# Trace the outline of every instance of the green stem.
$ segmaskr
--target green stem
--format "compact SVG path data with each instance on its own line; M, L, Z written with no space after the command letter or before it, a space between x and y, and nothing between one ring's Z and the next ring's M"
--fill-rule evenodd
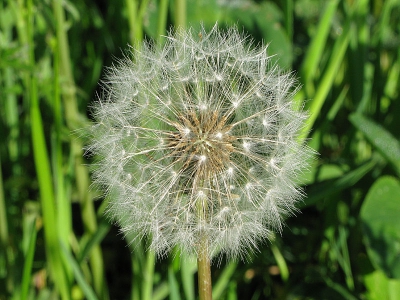
M134 46L142 40L141 31L136 27L139 22L137 21L138 17L138 8L139 4L138 1L126 0L125 3L127 11L127 15L129 27L129 36L131 45Z
M198 267L198 276L199 300L212 300L212 281L211 276L210 257L208 241L208 237L204 231L202 231L199 238L198 253L197 263ZM207 197L202 198L204 199L199 199L196 204L197 208L198 221L201 223L206 222L208 209ZM202 180L200 187L204 187L204 180Z
M2 177L1 158L0 156L0 257L3 255L5 258L5 265L7 270L11 270L11 266L12 264L10 260L10 255L9 236L8 222L6 204L4 193L3 181ZM13 283L12 278L8 272L6 282L7 291L11 291L13 287Z
M29 243L28 248L25 254L24 261L23 273L21 285L21 291L20 300L24 300L28 299L28 296L30 284L32 280L32 268L34 257L36 241L37 236L36 221L36 217L34 217L30 220L30 224Z
M175 13L176 11L175 18L175 24L176 28L179 28L184 29L186 26L186 0L175 0Z
M44 226L44 231L46 247L46 254L48 257L50 271L53 279L61 294L61 299L70 299L69 284L65 275L61 257L57 230L56 211L52 177L43 128L43 124L39 104L37 80L33 73L29 76L25 77L25 83L27 87L27 96L30 101L31 130L34 159L37 174L42 210ZM29 63L33 68L35 64L34 50L33 31L34 22L33 7L32 0L27 2L28 21L27 32L29 51Z
M159 46L161 46L161 43L163 38L162 36L166 34L166 29L168 10L168 0L161 0L159 6L159 10L157 28L157 41Z
M290 42L292 42L293 36L293 15L294 7L293 0L284 0L283 3L283 9L285 17L284 22L284 23L288 38L289 38Z
M66 123L70 129L82 128L83 119L78 110L75 82L72 73L72 65L70 59L69 46L66 31L66 27L64 13L61 0L53 0L53 11L55 16L56 24L58 53L59 59L59 75L61 84L61 88L65 114ZM97 221L92 199L89 190L90 181L88 171L84 164L82 157L82 145L80 141L73 139L71 141L71 151L75 161L75 171L76 181L81 208L82 219L84 224L85 230L87 234L92 235L96 232L97 226ZM107 299L107 288L104 279L104 268L102 255L100 246L94 246L90 256L90 262L92 271L94 287L98 296L103 299Z
M212 300L212 284L211 273L210 260L208 248L208 240L206 236L203 236L200 241L199 248L197 263L198 265L198 275L199 297L200 300Z
M66 194L65 183L65 177L63 165L63 152L61 135L63 123L62 112L61 95L59 77L59 54L57 41L53 46L53 51L54 55L53 60L53 66L54 74L53 87L54 91L53 98L53 107L55 126L53 141L54 149L54 162L53 160L55 179L56 177L56 184L55 195L58 211L63 212L58 215L57 222L59 237L60 241L64 244L67 249L66 251L70 251L69 242L72 231L72 219L71 204ZM73 276L72 269L67 261L65 259L64 263L69 280L72 280Z
M270 247L276 261L279 268L282 281L286 283L288 281L289 275L289 270L284 257L279 248L276 242L276 240L275 236L274 236L271 241L271 245Z
M148 250L150 251L147 251L146 259L146 263L143 276L142 295L142 299L145 300L150 300L154 298L152 298L153 288L153 279L155 263L155 254L152 250Z

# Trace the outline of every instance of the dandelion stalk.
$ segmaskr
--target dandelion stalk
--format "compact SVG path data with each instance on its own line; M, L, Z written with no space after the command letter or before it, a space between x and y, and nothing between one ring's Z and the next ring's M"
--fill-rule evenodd
M198 261L198 275L199 297L200 300L212 300L212 286L211 269L210 264L211 264L209 255L208 250L208 243L207 236L203 236L200 241L200 248L197 261Z
M167 254L176 246L181 254L197 256L200 299L211 299L212 287L210 265L216 254L225 254L229 258L245 258L275 231L281 232L284 218L296 211L295 205L304 195L296 183L296 177L308 167L307 160L313 153L308 147L297 142L299 133L307 116L292 99L296 90L296 81L291 74L282 72L271 63L271 57L267 55L266 46L254 47L251 40L234 28L224 33L216 26L210 31L195 32L191 29L178 31L168 36L164 47L154 47L146 43L111 67L103 83L104 94L93 107L94 125L90 128L91 142L86 152L98 155L93 167L95 183L105 188L111 200L106 213L115 220L132 243L147 240L150 249L160 257Z

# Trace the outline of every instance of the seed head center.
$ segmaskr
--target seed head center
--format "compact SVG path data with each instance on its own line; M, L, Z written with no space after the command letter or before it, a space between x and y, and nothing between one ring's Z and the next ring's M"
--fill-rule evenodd
M186 115L179 116L179 122L174 122L173 125L176 130L170 143L172 154L176 161L181 163L184 170L191 168L195 168L196 175L205 176L211 176L221 172L230 163L230 155L234 149L232 143L236 138L230 134L231 125L227 124L227 118L218 111L199 110L199 111L189 110Z

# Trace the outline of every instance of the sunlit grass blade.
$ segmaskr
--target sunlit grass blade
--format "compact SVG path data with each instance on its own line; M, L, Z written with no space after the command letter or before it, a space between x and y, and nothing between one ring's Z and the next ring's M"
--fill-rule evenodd
M228 287L229 284L236 269L238 264L236 261L232 261L227 264L213 286L213 291L212 296L213 294L213 299L218 300L216 299L221 299L221 297Z
M314 185L309 189L307 191L309 197L299 204L299 208L303 208L315 204L322 199L330 196L352 186L356 183L369 172L373 169L377 162L376 158L371 160L361 165L357 168L335 179L322 182Z
M96 300L98 299L95 293L90 285L86 282L85 277L82 272L80 268L78 263L67 249L65 245L64 245L60 240L62 253L71 266L73 270L75 278L77 282L82 290L83 293L86 297L86 299L91 300Z
M379 270L374 271L369 273L364 276L365 286L367 290L366 295L366 299L373 300L377 300L386 299L395 300L399 299L400 291L400 279L391 279L387 277L383 271Z
M311 128L313 127L315 122L318 117L327 97L328 94L331 89L339 68L343 61L344 56L346 52L348 45L350 36L349 32L351 23L351 18L348 19L344 27L341 35L335 43L327 68L323 74L321 80L318 84L317 90L309 108L309 112L310 116L302 132L301 137L306 137Z
M326 46L326 41L328 37L330 29L332 25L332 20L337 9L337 6L339 2L338 0L334 0L326 2L326 7L324 12L319 22L317 27L318 29L312 40L310 45L306 53L306 56L303 62L301 70L301 79L305 85L304 87L307 92L307 96L311 96L313 92L314 88L312 82L315 77L317 68L320 62L321 58Z
M322 125L314 131L311 132L311 139L309 142L309 146L314 149L318 151L320 149L321 143L322 135L328 131L333 121L341 108L348 93L349 87L345 86L340 93L329 110L326 118Z
M43 125L42 118L39 106L37 80L35 76L30 77L32 78L27 77L26 84L28 90L27 94L30 100L31 135L32 137L33 153L39 188L44 224L44 228L46 248L46 252L49 262L50 269L53 279L61 294L62 299L70 299L70 290L64 269L60 253L58 238L55 202L54 190L48 152L46 147L45 136L43 130ZM30 63L33 67L35 63L33 41L33 4L29 0L27 4L29 30L28 33L30 48Z
M131 300L142 300L143 286L143 275L144 277L143 271L145 267L145 260L144 245L139 243L136 246L129 242L129 235L126 238L130 247L131 255L132 278L131 281Z
M197 265L194 261L189 259L181 258L180 263L181 274L182 286L184 291L185 297L185 299L189 300L193 300L195 299L194 278L194 274L196 273L197 269Z
M155 262L155 253L150 250L146 252L145 265L143 271L142 293L142 299L145 300L150 300L152 299L153 287L153 281Z
M76 88L73 76L68 40L66 32L67 27L64 14L64 9L60 1L53 1L53 13L55 17L56 27L58 57L59 59L59 80L60 80L65 116L65 120L70 130L82 127L85 120L81 115L78 109L78 105L76 95ZM79 140L72 139L70 143L70 148L75 161L75 176L79 199L81 206L81 212L85 230L87 234L92 234L96 231L97 225L97 221L92 199L89 190L90 182L88 170L84 164L82 157L82 151L83 147ZM96 293L104 299L108 299L107 285L104 279L104 263L100 246L93 247L89 258L90 262L94 285Z
M378 24L372 39L372 44L375 45L382 42L385 36L384 37L384 33L389 27L390 29L390 21L391 15L395 9L396 6L400 6L398 0L385 0L387 1L382 1L382 7L381 12L378 19L377 20Z
M102 241L109 231L111 226L109 223L104 220L99 223L99 224L94 234L90 236L89 240L84 244L83 248L79 254L78 258L77 259L79 263L83 262L83 260L87 258L93 248L94 247L100 245L101 241Z
M276 240L275 238L271 240L271 250L274 256L276 262L279 268L280 274L281 277L283 282L287 282L289 278L289 270L285 259L283 255L276 242Z
M23 300L28 299L28 296L30 285L32 281L32 268L35 250L36 244L37 233L36 222L36 218L32 218L30 221L29 228L30 229L29 236L29 243L26 255L25 254L23 272L21 284L21 292L20 299Z
M47 152L43 130L43 126L37 97L35 80L33 77L32 79L30 91L31 101L31 120L32 140L35 164L38 179L44 225L46 248L46 252L50 264L50 268L56 283L60 290L63 299L70 299L69 288L62 264L58 243L58 238L54 192L53 191L53 184Z
M288 37L290 41L292 41L293 35L293 23L294 5L293 0L286 0L281 4L283 4L284 20L284 24L286 31Z
M174 300L181 300L179 289L179 284L176 278L174 270L172 265L171 264L168 268L168 282L170 295L169 299Z
M369 0L361 0L357 2L357 8L354 12L354 22L350 31L351 36L349 50L349 60L348 58L349 65L348 69L350 85L350 92L354 101L362 101L365 96L368 102L370 95L366 94L369 83L366 79L366 76L371 75L366 73L366 66L369 65L368 62L367 54L370 37L369 28L367 20L369 9Z
M160 300L165 299L168 297L169 293L169 286L167 282L165 281L163 281L154 291L153 295L153 299L151 300Z
M67 246L69 247L69 243L72 232L72 220L71 203L67 194L63 161L63 144L62 146L63 123L60 84L59 79L59 54L57 42L55 40L53 51L54 56L53 61L54 76L53 85L53 98L54 128L52 135L52 142L51 147L53 171L55 179L55 198L58 211L60 212L57 217L57 230L59 235L59 239ZM69 264L64 261L65 270L69 281L72 281L73 274Z
M167 35L166 34L166 28L168 13L168 6L169 0L161 0L159 3L158 21L157 28L157 34L158 44L160 45L162 44L163 36Z

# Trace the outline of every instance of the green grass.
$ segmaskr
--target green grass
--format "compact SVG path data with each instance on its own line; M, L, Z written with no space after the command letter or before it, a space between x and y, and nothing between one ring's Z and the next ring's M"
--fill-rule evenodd
M137 45L144 39L153 39L161 43L169 27L198 27L201 20L207 29L217 22L223 27L236 24L259 41L270 42L270 54L277 54L279 65L297 73L302 86L296 98L305 99L311 117L300 138L320 153L309 173L298 179L306 186L308 197L299 206L301 213L286 220L287 228L271 242L261 246L259 253L251 254L248 262L227 262L223 259L212 266L213 299L400 299L400 265L395 252L400 239L389 211L378 211L382 207L400 207L400 194L383 192L398 189L400 177L400 3L395 0L333 0L329 1L299 0L251 1L181 0L109 1L102 6L93 0L58 1L3 0L0 6L0 299L197 299L196 264L177 255L159 260L142 245L129 245L103 215L106 200L91 185L89 163L83 156L84 140L73 132L91 122L88 107L95 98L104 67L111 65L114 57L121 57L128 44Z

